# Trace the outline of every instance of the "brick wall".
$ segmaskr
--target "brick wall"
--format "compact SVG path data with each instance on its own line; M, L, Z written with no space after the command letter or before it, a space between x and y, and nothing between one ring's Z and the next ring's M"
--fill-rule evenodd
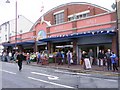
M67 4L69 5L65 5L61 7L58 7L46 13L44 17L46 21L51 21L52 26L54 23L54 18L53 14L56 12L63 10L64 10L64 21L67 22L68 21L67 17L70 15L75 14L73 13L78 13L83 11L90 10L90 16L98 14L105 13L106 11L97 7L91 6L92 5L78 4L69 4L71 5Z

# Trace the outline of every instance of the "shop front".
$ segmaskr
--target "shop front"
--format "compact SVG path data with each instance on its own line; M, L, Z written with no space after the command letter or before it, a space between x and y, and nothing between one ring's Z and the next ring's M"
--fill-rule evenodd
M94 60L96 60L97 60L98 56L99 50L102 50L106 53L108 49L112 50L112 51L116 52L116 48L114 48L112 47L113 43L113 39L111 39L115 36L115 32L114 34L107 34L106 32L106 35L97 35L93 36L95 35L91 36L78 38L77 46L78 50L77 49L78 55L79 59L78 57L78 64L80 62L81 58L82 51L85 51L87 53L90 51L88 50L92 50L94 55ZM94 64L96 64L96 61L95 62Z

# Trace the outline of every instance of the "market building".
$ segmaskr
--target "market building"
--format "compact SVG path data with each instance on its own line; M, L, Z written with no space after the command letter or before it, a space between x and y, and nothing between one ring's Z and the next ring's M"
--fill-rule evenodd
M35 52L47 49L50 52L48 53L52 53L59 49L60 49L66 53L69 50L73 51L71 52L76 52L77 54L78 59L77 62L79 65L80 55L80 51L84 51L83 50L87 52L91 49L93 50L95 58L97 58L97 57L99 50L105 50L110 49L116 53L117 53L117 46L116 23L116 13L109 10L100 6L94 4L83 2L72 2L70 3L64 4L56 7L50 10L41 16L32 27L30 31L30 32L22 34L22 42L18 41L17 44L19 47L19 48L24 50L24 46L29 47L29 49L33 49ZM11 45L14 44L15 36L11 37L11 41L14 41L10 43ZM19 34L18 37L20 37Z
M79 57L81 49L83 51L89 52L89 48L93 50L95 55L94 55L97 59L97 55L99 51L100 50L105 50L110 49L115 52L117 53L116 42L117 44L116 29L116 16L115 12L112 12L104 8L93 4L87 3L76 2L74 3L69 3L61 5L55 8L54 8L43 15L37 22L41 22L35 24L36 35L40 32L46 33L43 35L44 37L39 38L38 41L45 42L47 42L48 51L51 53L56 51L56 49L62 49L65 53L69 49L76 52L78 56ZM48 24L44 23L43 21L46 21L51 24ZM78 59L78 64L79 62L79 58ZM44 20L43 18L44 16Z

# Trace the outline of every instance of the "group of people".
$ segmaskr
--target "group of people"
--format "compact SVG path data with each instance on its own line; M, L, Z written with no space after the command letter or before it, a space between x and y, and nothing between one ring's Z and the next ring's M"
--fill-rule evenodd
M77 64L77 56L75 52L72 53L69 49L67 53L65 53L62 51L58 50L58 52L56 54L56 59L58 63L59 66L61 64L62 66L64 62L65 64L65 59L66 59L69 66L72 64L75 64L73 65Z
M108 70L118 71L117 64L118 62L118 58L116 54L109 49L108 49L106 53L104 50L99 50L99 52L97 56L98 56L96 60L94 54L94 53L91 48L88 53L84 51L81 51L80 65L82 60L83 63L85 63L85 58L88 58L91 65L91 66L97 62L99 66L99 67L104 66L106 66ZM18 61L19 70L21 70L22 66L22 61L25 60L27 64L30 64L31 60L34 60L38 63L36 64L42 63L43 65L43 61L48 61L49 57L49 53L45 51L41 51L43 52L30 53L16 52L11 52L13 53L9 52L10 53L3 52L2 59L3 61L7 61L14 60L14 61L18 60L17 63ZM69 67L72 63L74 65L78 64L78 57L76 53L74 52L76 51L71 52L69 49L65 54L65 52L58 50L54 56L56 61L55 63L58 63L58 65L64 65L62 64L66 63L66 59Z
M99 67L103 66L107 66L108 71L111 70L116 71L114 70L118 71L117 65L118 61L118 58L116 54L109 49L108 49L106 53L104 50L100 50L98 54L98 58L96 59L95 60L94 54L91 48L88 53L84 51L82 53L81 59L83 62L85 58L89 58L90 64L92 65L96 63L98 63ZM112 68L113 66L113 70Z
M107 67L108 70L112 70L112 66L113 67L113 71L117 70L118 71L117 65L118 61L118 58L116 54L109 49L108 49L106 53L105 54L104 50L100 50L98 54L99 64L99 66L101 66L101 62L104 63L102 65L104 66L108 66Z

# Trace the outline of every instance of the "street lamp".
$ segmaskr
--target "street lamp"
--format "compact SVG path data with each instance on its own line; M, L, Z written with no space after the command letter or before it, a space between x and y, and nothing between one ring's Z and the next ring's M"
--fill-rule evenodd
M15 7L15 50L17 46L17 0L16 0ZM11 3L9 2L11 1L7 0L6 3Z

